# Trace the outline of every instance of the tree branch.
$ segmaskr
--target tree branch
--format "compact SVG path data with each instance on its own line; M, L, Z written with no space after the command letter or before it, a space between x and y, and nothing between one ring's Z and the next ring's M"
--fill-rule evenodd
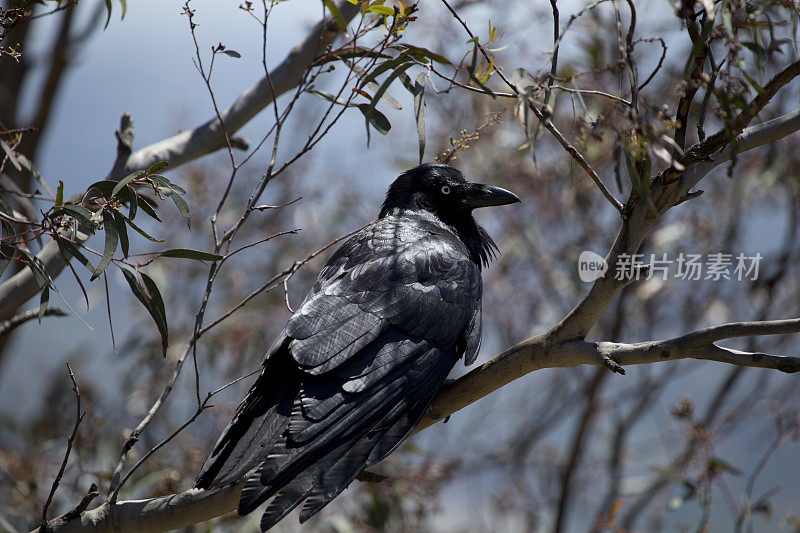
M196 128L188 130L140 149L130 154L123 168L117 173L111 175L109 179L118 179L131 172L148 167L158 161L167 161L172 168L225 147L225 132L232 135L273 102L273 96L278 97L295 87L301 80L308 66L317 58L321 51L337 37L343 29L337 27L333 21L326 19L316 25L308 34L304 41L293 49L279 66L253 86L245 91L227 108L220 113L221 122L216 116ZM359 12L358 6L346 1L340 3L339 10L347 23Z
M428 411L434 416L425 416L415 430L415 434L527 373L544 368L572 367L584 364L606 366L609 358L623 366L689 358L718 361L736 365L775 369L784 372L800 372L800 358L741 351L718 346L713 342L734 337L793 333L800 332L800 318L787 320L731 323L708 328L669 340L637 343L595 342L580 340L559 343L554 341L551 333L536 336L518 344L440 390ZM47 531L60 533L91 531L116 533L150 531L154 532L180 528L214 518L235 510L243 484L242 482L214 491L191 489L182 493L146 500L123 501L112 504L106 503L71 520L60 517L48 522Z
M47 525L47 512L49 507L61 481L69 459L73 444L78 432L79 427L86 413L81 411L81 394L74 375L69 363L66 363L69 376L72 383L72 387L76 400L76 417L72 432L67 440L67 445L64 457L58 473L52 484L47 500L42 509L40 532L45 532Z
M9 333L19 326L32 319L38 318L39 312L39 307L35 308L19 314L6 321L0 322L0 337ZM45 316L67 316L66 312L58 308L48 307L43 314Z

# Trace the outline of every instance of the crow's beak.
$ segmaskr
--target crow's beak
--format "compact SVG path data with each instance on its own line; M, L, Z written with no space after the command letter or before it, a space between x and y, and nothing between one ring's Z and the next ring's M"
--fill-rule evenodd
M503 205L508 204L521 202L520 198L510 191L497 187L474 183L470 185L466 198L466 201L469 207L474 208Z

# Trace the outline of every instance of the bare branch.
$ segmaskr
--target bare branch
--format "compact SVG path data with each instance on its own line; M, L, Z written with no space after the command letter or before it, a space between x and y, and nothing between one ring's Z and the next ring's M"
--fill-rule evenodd
M791 112L776 118L748 128L738 135L735 143L708 156L705 161L700 162L690 167L682 176L680 191L685 194L713 169L731 159L734 154L739 154L787 136L800 130L800 109Z
M19 326L32 319L38 318L39 312L39 308L35 308L14 316L10 319L0 323L0 337L12 331ZM64 311L58 308L49 307L44 312L44 316L67 316L68 314Z
M76 417L72 432L67 440L67 446L61 466L57 475L52 485L47 499L43 507L42 512L41 525L39 531L44 532L47 526L47 511L58 488L68 462L72 447L80 425L86 413L81 411L81 395L72 370L68 362L66 364L69 376L72 383L72 389L75 395L76 401Z
M783 69L770 80L756 97L751 100L745 108L735 119L731 128L724 128L713 135L687 149L685 153L678 158L678 162L683 167L688 168L696 163L701 162L729 144L733 137L742 134L749 123L771 100L780 89L800 75L800 61L796 61ZM665 182L669 183L676 180L683 172L671 167L662 172L660 179Z
M610 265L616 265L620 255L637 253L646 235L658 219L658 215L685 201L689 192L710 170L730 159L733 154L733 149L729 147L709 157L707 161L698 163L686 170L677 186L671 186L660 179L658 184L654 184L651 193L658 212L654 214L650 210L639 205L632 206L628 219L624 221L605 260ZM560 341L583 338L600 318L626 282L608 276L597 279L587 294L554 330L555 338ZM746 129L738 137L734 144L736 153L741 153L781 138L800 130L800 109L783 116Z
M111 174L110 179L119 178L130 172L147 167L159 161L168 161L171 169L225 147L225 132L232 135L281 95L294 88L301 80L307 68L317 57L343 30L326 19L309 31L304 41L292 50L282 63L252 87L245 91L228 107L219 113L224 129L216 116L199 126L142 148L130 154L123 169L119 173ZM347 23L358 13L359 7L343 0L338 8Z
M527 339L502 353L471 372L444 387L436 396L430 410L437 417L423 419L416 431L423 429L439 419L450 415L523 375L542 368L571 367L586 364L598 366L607 366L606 360L610 358L622 366L688 358L717 361L742 366L769 368L791 373L800 371L800 357L772 355L755 352L745 352L717 346L714 341L736 337L800 332L800 319L774 321L736 323L726 324L691 333L674 339L631 344L610 342L595 342L577 340L560 343L554 342L552 332Z
M724 324L668 340L632 344L608 342L571 341L560 343L553 340L552 332L523 341L457 380L444 386L435 398L428 415L418 424L414 434L422 430L527 373L544 368L569 367L586 364L604 367L610 357L622 366L688 358L719 361L737 365L776 369L785 372L800 372L800 358L738 351L717 346L713 341L742 336L800 332L800 319ZM48 525L47 531L62 532L94 531L105 532L163 531L180 528L224 514L236 509L243 482L214 491L191 489L179 494L146 500L124 501L111 505L106 503L72 520L54 519Z

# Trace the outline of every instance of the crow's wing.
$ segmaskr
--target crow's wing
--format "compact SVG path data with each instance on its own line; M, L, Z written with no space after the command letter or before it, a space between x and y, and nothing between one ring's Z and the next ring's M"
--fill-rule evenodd
M433 217L414 218L390 215L367 227L344 244L329 260L311 291L268 354L262 374L241 405L198 477L197 487L215 487L236 480L261 463L259 470L247 480L238 509L244 515L277 493L262 519L262 528L268 528L308 497L301 518L307 519L344 489L363 469L388 455L410 432L423 415L435 393L461 355L473 360L480 338L481 273L458 237Z
M409 218L389 216L367 228L337 251L320 274L320 278L304 302L287 324L284 334L291 339L290 350L297 363L309 373L320 374L337 367L376 339L388 325L395 325L408 335L421 338L443 347L455 347L470 360L477 351L480 334L480 312L481 286L480 271L470 259L466 248L451 230L432 217Z

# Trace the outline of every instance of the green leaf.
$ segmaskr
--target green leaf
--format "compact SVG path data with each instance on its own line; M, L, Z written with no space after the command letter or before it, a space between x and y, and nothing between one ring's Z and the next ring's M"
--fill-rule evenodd
M332 0L323 0L323 2L326 7L330 12L338 27L341 32L346 32L346 28L347 24L343 16L338 8Z
M189 209L188 205L184 199L178 194L172 194L171 197L177 208L189 227L191 229L191 222L189 214Z
M117 353L115 337L112 316L111 312L110 295L107 278L107 273L103 274L105 294L107 315L111 335L112 343L112 347L115 354Z
M373 101L369 104L361 104L357 107L379 133L386 135L391 128L390 121L381 113L374 109L378 102L391 84L397 77L403 75L405 71L413 65L413 62L407 62L398 66L384 81L374 96Z
M168 329L165 311L163 301L156 285L151 278L142 273L140 275L145 285L140 284L134 273L127 269L123 268L122 272L133 293L136 297L143 305L153 319L160 333L162 341L162 352L165 358L168 346Z
M177 192L182 195L186 193L185 189L167 179L166 177L156 174L147 176L149 178L161 187L168 190L163 192L170 193L167 191L173 191Z
M138 233L147 239L153 242L165 242L162 240L158 239L151 236L142 229L131 220L126 217L120 213L120 215L125 221L128 225Z
M59 180L59 184L57 188L56 198L55 202L55 206L58 207L62 205L63 203L63 181Z
M397 48L402 48L416 58L422 57L427 58L444 65L452 65L452 63L449 59L426 48L403 43L397 45Z
M387 92L382 95L382 100L395 109L402 110L402 105ZM349 67L360 76L364 75L365 70L354 62L345 60ZM379 90L380 86L373 81L369 81L364 86L375 93Z
M105 247L103 255L99 264L93 275L91 276L90 281L92 281L98 277L107 267L110 263L119 241L119 237L115 226L113 216L109 213L103 213L103 223L105 234Z
M12 225L8 221L0 219L0 237L3 237L0 241L0 275L1 277L16 252L16 248L8 243L13 242L14 238L10 238L7 242L5 239L17 233ZM4 212L10 211L9 207L1 197L0 199L0 208Z
M113 211L115 228L119 235L120 245L124 257L127 258L129 254L129 241L127 231L125 218L119 211Z
M57 232L54 235L60 253L64 261L69 268L80 288L84 297L87 310L89 310L89 301L87 292L80 278L74 268L70 259L70 257L65 250L67 243L76 251L72 256L77 258L92 272L94 268L77 248L65 239L61 238Z
M161 175L157 174L154 174L146 176L159 186L169 189L171 189L171 183L168 179Z
M425 87L424 83L426 72L422 71L416 78L412 93L414 96L414 112L417 129L419 152L419 163L422 163L426 146L425 118L424 117L425 100L424 91Z
M21 254L25 257L28 266L31 270L38 286L42 291L40 298L40 305L38 315L39 322L40 322L48 305L49 299L49 292L50 280L40 259L25 250L20 250Z
M403 74L409 68L414 64L411 62L407 62L400 65L391 72L391 73L380 86L378 90L375 94L371 104L374 108L377 104L377 101L382 98L383 94L388 90L388 88L395 79Z
M49 280L41 260L26 250L20 249L21 253L26 260L28 266L31 270L34 276L35 281L40 289L49 286Z
M158 216L156 210L157 206L155 202L146 196L139 196L139 200L142 200L139 203L139 207L141 207L144 212L157 221L161 222L161 220Z
M158 254L158 257L182 258L191 259L202 261L217 261L223 259L223 256L207 252L190 249L178 248L180 249L173 249L167 250Z
M104 30L108 27L110 20L112 9L112 7L111 0L105 0L106 12L107 10L107 16L104 27Z
M393 70L406 63L413 64L413 58L404 52L396 58L385 61L379 65L365 77L361 81L360 87L365 87L370 82L374 81L381 74L389 70Z
M394 9L387 6L377 5L373 5L368 8L368 12L373 12L381 15L385 15L390 16L394 15Z
M130 174L124 178L119 181L113 188L111 192L112 197L116 196L119 192L122 189L132 181L138 177L139 177L144 173L141 171L137 171Z
M331 102L348 107L348 103L343 99L337 97L327 92L320 90L314 89L308 90L308 92L318 97Z
M40 300L38 312L38 321L41 325L41 321L48 307L49 303L50 291L49 286L45 286L42 291L40 296Z
M743 70L742 69L742 73L749 83L756 91L759 95L764 93L764 90L762 86L756 82L756 80L749 75Z
M137 211L138 199L138 194L133 190L129 200L129 218L134 219L136 215Z
M166 161L162 161L153 164L147 169L146 174L148 175L155 174L163 170L168 167L168 163Z
M391 128L391 124L386 116L384 115L369 104L364 103L357 106L370 124L381 134L386 135Z
M737 468L730 463L718 457L713 457L708 460L707 469L712 472L724 471L736 476L741 476L742 472Z
M237 58L241 58L241 54L234 50L223 50L222 53L231 57Z
M110 180L100 180L90 185L87 189L87 196L90 198L100 197L109 198L113 196L113 192L119 182Z
M166 355L168 334L166 315L164 303L157 286L153 280L147 275L143 273L140 273L145 286L150 294L156 309L163 319L159 322L157 321L158 328L162 335L162 344L164 355Z
M95 271L95 267L91 263L75 244L68 240L61 238L57 239L59 247L63 248L62 252L67 253L71 256L77 259L90 271Z
M723 22L724 26L728 33L728 37L735 37L734 33L732 21L732 13L728 10L723 10L722 12L723 18Z

